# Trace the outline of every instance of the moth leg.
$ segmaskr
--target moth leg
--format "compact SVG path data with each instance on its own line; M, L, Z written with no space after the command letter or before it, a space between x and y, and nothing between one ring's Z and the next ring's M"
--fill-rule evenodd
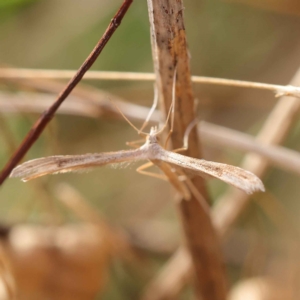
M191 131L199 121L198 120L197 118L195 119L190 123L186 129L183 140L183 145L181 148L177 148L177 149L171 151L178 153L179 152L180 152L188 150L189 135Z
M203 208L207 214L210 214L210 206L202 195L198 190L190 178L185 174L183 170L179 169L177 169L177 171L180 175L181 178L184 178L184 182L192 194L198 201Z
M140 144L141 144L145 143L145 139L140 139L138 140L126 142L126 145L136 149L140 147L139 143Z
M171 114L170 126L170 130L168 134L164 145L164 149L168 148L167 147L168 142L173 132L174 127L175 113L176 95L176 80L177 70L177 66L175 66L175 69L173 77L172 94L172 100L169 112L169 114ZM168 121L168 118L167 119Z
M187 148L183 146L183 147L172 150L172 152L176 152L177 153L182 152L187 150L189 148Z
M143 171L146 169L154 165L152 162L147 162L149 163L144 164L136 169L137 172L141 174L150 176L156 178L161 179L167 181L168 181L168 177L166 175L162 174L160 174L148 171Z
M176 190L185 200L189 200L191 198L191 194L190 191L185 182L178 173L176 167L175 169L168 164L163 161L156 160L154 161L153 161L163 172L167 177L169 182Z

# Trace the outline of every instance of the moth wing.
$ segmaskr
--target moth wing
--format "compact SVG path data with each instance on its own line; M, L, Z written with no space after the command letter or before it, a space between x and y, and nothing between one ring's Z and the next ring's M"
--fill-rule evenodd
M160 159L172 165L181 167L188 170L193 173L200 176L207 175L211 176L220 180L226 183L236 187L244 191L249 194L251 194L257 191L265 191L264 185L260 179L254 174L248 171L238 167L221 163L213 162L189 157L176 153L164 150Z
M35 159L26 162L14 168L9 177L21 177L23 182L40 177L49 174L53 174L77 171L105 165L110 164L126 162L136 160L144 159L143 152L138 149L133 150L101 153L78 155L54 156L47 157Z

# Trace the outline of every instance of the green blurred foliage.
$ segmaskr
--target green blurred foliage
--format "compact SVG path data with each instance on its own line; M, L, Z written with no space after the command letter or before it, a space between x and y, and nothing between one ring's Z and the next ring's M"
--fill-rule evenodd
M15 9L21 6L27 5L33 2L38 1L36 0L0 0L0 9Z
M0 24L4 22L7 19L13 18L14 16L17 12L22 10L25 9L38 0L0 0Z

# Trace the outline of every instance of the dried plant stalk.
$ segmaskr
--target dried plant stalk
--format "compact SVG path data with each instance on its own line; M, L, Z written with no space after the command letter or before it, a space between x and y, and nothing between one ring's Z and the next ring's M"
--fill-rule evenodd
M148 0L148 6L151 30L152 51L153 55L156 77L156 81L161 103L161 104L167 112L171 104L172 98L173 75L176 67L177 76L176 83L175 117L173 134L171 137L172 143L174 148L181 148L185 129L195 119L194 110L194 99L191 84L191 79L188 54L183 19L183 5L182 1L174 1L160 0L158 1ZM178 206L180 215L185 234L187 245L191 254L191 258L195 276L195 285L197 297L206 299L217 300L225 299L227 290L225 276L218 241L212 225L210 217L196 199L194 197L189 201L181 201ZM190 143L188 152L188 156L195 157L199 157L200 153L196 129L190 133ZM207 199L207 194L203 179L199 178L194 178L193 182L203 196Z
M96 227L99 232L99 235L105 239L106 243L110 250L110 256L118 255L132 261L136 261L136 257L133 251L129 241L125 234L116 228L115 228L109 224L99 211L95 210L74 187L71 186L66 183L61 183L55 187L55 193L57 197L69 210L73 212L75 216L80 219L86 224L92 224Z
M248 152L251 152L259 155L273 165L279 167L283 170L286 170L294 173L300 175L300 153L296 151L288 149L283 147L271 145L267 145L262 141L260 141L249 135L238 131L205 122L201 122L200 130L204 145L214 145L220 148L225 146L230 148Z
M192 82L197 83L219 85L243 88L255 89L273 91L278 96L287 96L300 97L300 89L298 86L288 85L283 85L249 81L201 76L192 76ZM31 79L70 79L77 72L73 70L56 70L34 69L2 68L4 69L0 69L0 79L8 80ZM155 80L155 74L151 73L123 72L113 71L88 71L83 79L86 80L126 80L147 81L151 81Z
M258 82L254 82L239 80L219 78L200 76L192 76L191 78L194 83L210 84L244 88L261 89L275 92L277 96L292 96L300 98L300 89L298 86L288 85L282 85L270 84ZM69 79L75 74L75 70L56 70L34 69L0 68L0 78L5 80L10 79ZM151 81L155 80L155 74L151 73L123 72L115 71L89 71L83 79L88 80L124 80L147 81Z

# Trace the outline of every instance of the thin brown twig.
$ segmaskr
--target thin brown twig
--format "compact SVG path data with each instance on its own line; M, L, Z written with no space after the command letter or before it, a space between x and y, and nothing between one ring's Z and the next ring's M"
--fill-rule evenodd
M210 84L234 87L268 90L276 93L276 96L292 96L300 98L300 87L291 85L281 85L247 81L201 76L192 76L191 78L194 83ZM56 70L34 69L4 68L0 69L0 79L69 79L74 75L75 71L73 70ZM155 81L155 73L120 72L116 71L90 71L85 74L84 80L122 80L145 81Z
M78 70L74 76L69 82L66 86L64 90L59 94L56 100L51 107L40 116L40 117L26 136L23 141L19 147L5 166L2 171L0 175L0 186L4 181L8 177L12 170L24 156L43 131L46 126L50 121L59 107L79 82L87 71L93 64L102 51L105 46L113 34L120 24L127 11L133 0L125 0L111 21L108 27L102 37L88 57Z

